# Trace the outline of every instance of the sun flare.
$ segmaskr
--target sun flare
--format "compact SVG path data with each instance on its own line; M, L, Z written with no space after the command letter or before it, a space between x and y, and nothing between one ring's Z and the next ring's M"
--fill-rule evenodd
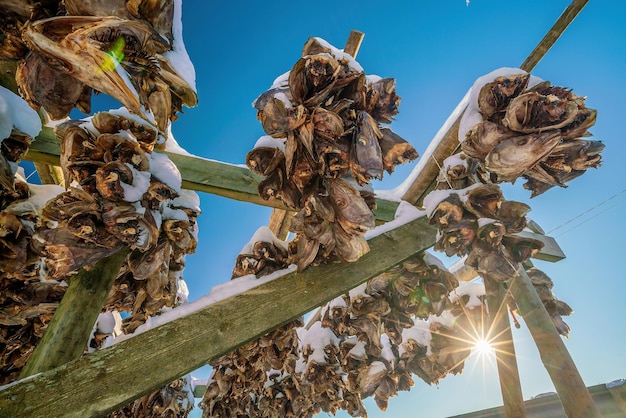
M482 338L477 340L476 341L474 347L476 351L480 354L488 354L492 352L493 348L491 344L487 339Z

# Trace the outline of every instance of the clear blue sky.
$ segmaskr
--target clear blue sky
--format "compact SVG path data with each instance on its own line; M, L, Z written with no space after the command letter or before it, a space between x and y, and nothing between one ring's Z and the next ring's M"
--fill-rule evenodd
M245 155L263 132L250 102L269 87L274 78L293 66L308 36L319 36L341 48L352 28L366 33L358 58L366 73L397 78L397 91L403 100L392 128L423 152L436 132L477 77L501 66L518 67L566 7L570 0L472 0L468 7L463 0L421 0L389 2L286 1L212 2L187 0L183 5L184 40L197 74L199 107L187 110L172 127L178 142L191 153L227 162L243 164ZM598 110L598 120L591 133L606 144L603 166L573 181L567 189L554 189L530 201L520 183L504 189L507 199L526 201L533 208L531 215L547 232L626 189L623 170L626 147L623 133L626 62L626 3L622 1L591 1L532 73L588 97L587 106ZM622 260L623 236L626 231L624 193L553 233L568 258L556 264L537 262L537 266L547 272L555 282L554 293L576 310L567 320L573 330L566 344L588 386L626 377L626 329L620 317L626 291L626 276ZM258 227L267 223L270 209L202 194L202 214L199 219L200 233L197 255L189 256L185 274L193 300L207 293L212 286L229 280L236 254ZM502 404L495 366L470 360L461 376L449 376L437 387L430 387L417 379L414 389L390 400L388 412L380 413L372 402L368 403L369 417L443 417ZM514 334L525 399L554 389L523 324ZM400 183L413 166L407 166L373 187L386 190ZM206 370L195 374L206 378Z

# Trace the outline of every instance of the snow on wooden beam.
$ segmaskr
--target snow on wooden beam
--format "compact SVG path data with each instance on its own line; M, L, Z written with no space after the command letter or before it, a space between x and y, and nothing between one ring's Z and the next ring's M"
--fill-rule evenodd
M356 262L347 264L336 263L309 268L302 272L286 274L252 289L217 302L186 316L154 328L136 336L52 370L16 382L0 391L0 416L23 418L59 416L78 417L103 415L203 365L337 297L415 254L432 246L437 231L422 217L368 240L372 250Z

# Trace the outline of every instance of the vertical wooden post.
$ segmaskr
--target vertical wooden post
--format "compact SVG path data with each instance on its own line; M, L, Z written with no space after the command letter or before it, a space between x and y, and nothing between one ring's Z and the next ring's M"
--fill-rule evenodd
M82 270L70 279L70 284L43 336L21 373L20 378L24 378L40 372L47 371L79 358L84 351L93 327L129 250L125 248L101 260L89 270Z
M575 364L535 290L525 270L520 267L520 274L511 280L510 290L518 306L520 312L533 338L538 349L543 363L554 385L566 414L568 417L591 418L599 417L599 412L577 369Z
M506 292L501 284L485 275L483 278L485 286L489 311L490 322L489 331L487 335L488 339L495 350L501 391L503 400L505 418L525 418L526 416L515 351L508 315L506 299Z

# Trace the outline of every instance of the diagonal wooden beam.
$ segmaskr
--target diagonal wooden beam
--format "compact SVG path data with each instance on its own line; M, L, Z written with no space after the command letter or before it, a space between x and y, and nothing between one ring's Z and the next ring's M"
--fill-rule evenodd
M19 381L0 390L0 416L16 418L101 416L205 364L331 300L434 244L436 229L423 217L369 240L371 251L353 263L323 265L309 268L302 272L286 274L247 291L215 303L193 313L162 325L114 345L49 371Z

